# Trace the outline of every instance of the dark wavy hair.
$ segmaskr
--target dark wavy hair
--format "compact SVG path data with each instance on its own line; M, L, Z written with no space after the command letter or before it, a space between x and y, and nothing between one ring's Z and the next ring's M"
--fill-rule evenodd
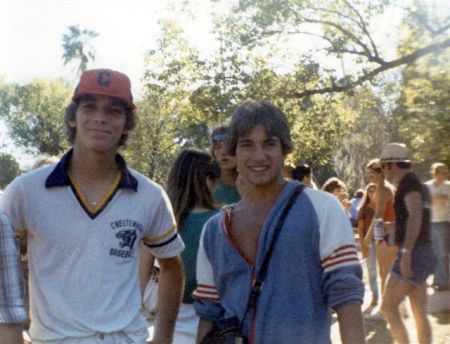
M239 138L248 133L251 129L257 125L262 125L265 127L268 136L274 136L279 138L281 143L283 155L286 155L293 150L293 145L291 140L289 124L285 115L282 111L269 102L264 100L255 102L251 101L245 102L238 106L234 112L230 123L228 132L229 138L229 153L234 156L235 154L237 143Z
M296 165L292 172L292 179L300 181L303 181L303 178L306 177L310 176L312 173L312 169L309 165L305 164Z
M167 184L167 192L173 207L178 227L182 228L190 211L197 205L211 209L215 209L213 198L207 183L208 178L214 182L220 177L220 171L218 166L209 153L195 149L186 149L181 152L174 162L170 169Z

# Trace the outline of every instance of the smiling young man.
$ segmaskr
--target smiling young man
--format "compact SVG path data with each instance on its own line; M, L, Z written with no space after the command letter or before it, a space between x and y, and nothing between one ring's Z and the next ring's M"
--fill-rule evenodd
M295 199L275 240L274 234L284 208L300 185L298 181L286 181L283 177L284 158L292 149L289 129L285 115L270 103L262 101L245 103L239 106L234 113L229 130L230 153L236 157L242 199L235 205L226 207L206 224L201 239L197 263L197 287L194 293L196 311L200 318L198 334L199 343L213 327L223 328L230 324L242 324L243 331L250 343L330 343L331 309L337 310L343 343L364 343L364 336L361 308L364 288L360 278L362 274L349 221L336 198L324 192L307 188ZM258 298L247 307L252 281L261 278L261 270L265 271ZM273 247L266 269L262 269L264 256Z
M144 242L159 260L161 270L158 321L154 343L170 343L183 288L183 268L179 255L185 246L177 233L170 202L160 186L128 167L118 151L135 125L136 115L128 76L106 68L84 72L65 114L66 131L72 147L57 164L46 166L19 177L5 190L0 207L10 216L14 229L27 235L28 241L31 317L30 335L33 343L145 343L148 334L146 322L140 312L141 298L138 275L140 241Z

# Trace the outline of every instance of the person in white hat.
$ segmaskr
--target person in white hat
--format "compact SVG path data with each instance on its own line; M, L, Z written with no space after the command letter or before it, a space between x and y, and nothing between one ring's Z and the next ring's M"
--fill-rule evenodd
M426 280L435 268L436 260L432 246L430 228L430 195L428 189L412 171L412 164L409 150L403 143L389 143L384 146L381 156L381 161L385 176L389 181L397 184L397 191L394 202L395 218L395 242L399 248L399 252L388 279L383 298L381 309L384 316L388 322L394 339L399 343L409 343L408 333L399 312L399 305L406 296L409 298L416 325L419 343L431 343L431 328L427 316L427 303Z

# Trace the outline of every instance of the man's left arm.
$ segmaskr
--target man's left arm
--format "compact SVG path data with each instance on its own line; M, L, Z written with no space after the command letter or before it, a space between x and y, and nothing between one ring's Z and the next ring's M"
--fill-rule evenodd
M169 258L159 258L160 269L158 299L158 308L155 335L153 341L154 344L172 343L173 333L179 308L182 298L184 286L184 267L180 256Z
M328 306L332 308L337 312L341 334L342 343L364 343L364 329L361 311L361 306L364 296L364 285L362 281L362 270L357 253L355 242L350 224L343 211L335 199L327 196L326 199L322 199L321 206L316 207L319 213L320 227L320 250L323 272L323 287L327 300Z
M412 277L411 264L411 252L414 246L419 235L422 223L423 211L423 199L420 193L416 191L408 193L405 197L405 202L408 213L407 225L403 247L404 252L403 253L400 264L400 270L401 274L408 278Z
M336 308L336 312L338 317L339 326L341 338L342 343L347 344L354 344L365 343L365 339L364 326L360 304L349 303L343 305Z

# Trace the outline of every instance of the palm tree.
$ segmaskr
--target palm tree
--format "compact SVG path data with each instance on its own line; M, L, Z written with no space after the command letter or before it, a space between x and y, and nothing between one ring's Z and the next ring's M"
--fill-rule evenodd
M77 73L80 74L86 70L89 60L95 60L95 56L96 52L94 48L90 43L90 40L98 36L98 33L87 29L82 29L77 25L68 26L69 32L63 35L63 44L62 44L64 51L62 57L64 60L64 65L74 60L79 62Z

